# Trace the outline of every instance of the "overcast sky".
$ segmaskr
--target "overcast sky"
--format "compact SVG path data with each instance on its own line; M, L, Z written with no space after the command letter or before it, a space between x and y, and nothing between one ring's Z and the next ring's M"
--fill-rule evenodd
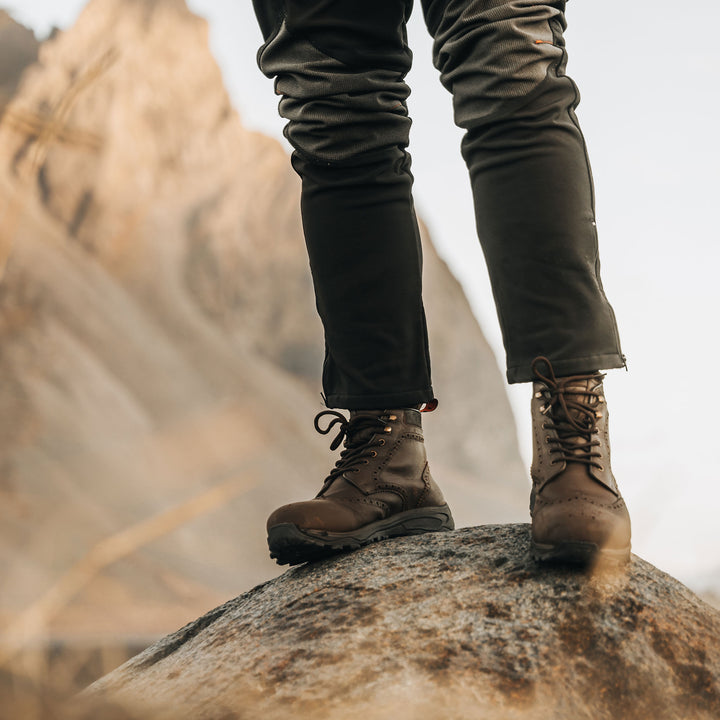
M720 354L717 314L720 309L720 233L717 226L720 153L718 78L720 71L717 30L720 25L720 3L716 0L699 0L687 6L668 0L638 0L620 5L601 0L568 3L568 73L578 82L583 98L578 112L587 140L595 177L604 286L617 314L630 372L613 371L606 382L612 426L614 470L632 513L635 552L687 582L714 570L720 579L720 535L717 515L720 504L719 440L714 403L720 393L713 383ZM502 367L504 363L499 331L481 253L476 240L469 185L459 151L460 133L452 124L450 96L441 87L430 61L430 41L422 23L419 0L409 33L415 55L410 110L414 120L411 148L416 185L416 204L439 249L461 281ZM249 0L189 0L190 7L210 20L211 40L229 90L245 124L279 137L282 129L271 84L255 69L255 54L260 41ZM7 0L3 5L43 37L52 25L69 27L84 4L81 0ZM522 448L529 462L529 387L516 385L509 393L517 416Z

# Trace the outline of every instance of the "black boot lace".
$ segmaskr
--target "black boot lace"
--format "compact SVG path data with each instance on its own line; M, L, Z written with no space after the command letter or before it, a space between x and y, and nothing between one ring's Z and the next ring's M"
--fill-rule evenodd
M339 429L330 446L330 450L336 450L344 439L344 448L341 452L340 457L324 482L320 495L339 477L347 471L356 472L360 471L360 466L369 463L369 458L377 456L377 452L374 448L385 444L385 439L377 435L390 431L387 425L388 418L384 416L368 415L359 414L348 419L341 413L331 410L326 410L319 413L314 420L314 425L317 432L326 435L330 433L335 426ZM325 415L333 418L325 428L321 427L320 421Z
M546 419L542 425L542 429L555 429L557 436L547 436L547 442L551 445L550 453L559 455L550 463L571 462L583 464L603 470L603 466L596 460L603 455L595 450L602 443L594 436L598 434L597 421L601 415L596 408L604 402L602 394L594 389L586 389L578 390L578 385L584 383L588 388L588 381L595 380L601 381L605 376L597 372L575 375L570 379L556 377L550 361L542 356L535 359L532 364L532 370L537 379L547 386L547 402L541 410ZM544 375L537 367L542 363L548 366L548 374ZM588 399L584 403L577 398L584 396Z

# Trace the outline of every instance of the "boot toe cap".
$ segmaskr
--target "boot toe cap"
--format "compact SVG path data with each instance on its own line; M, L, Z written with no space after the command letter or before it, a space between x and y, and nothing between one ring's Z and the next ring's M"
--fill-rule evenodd
M267 520L267 529L282 524L292 524L303 530L310 530L332 532L347 532L358 528L358 520L357 513L342 503L332 502L325 499L315 499L285 505L274 511Z
M631 538L630 518L624 502L620 497L611 505L598 503L596 499L577 495L561 501L557 500L549 503L538 502L534 510L532 528L532 538L535 543L547 545L557 545L563 543L585 543L593 545L602 550L621 550L629 547Z

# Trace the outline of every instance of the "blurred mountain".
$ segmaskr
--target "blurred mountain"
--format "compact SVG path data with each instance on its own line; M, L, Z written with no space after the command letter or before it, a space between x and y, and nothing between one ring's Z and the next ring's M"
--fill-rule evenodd
M15 92L23 71L37 60L38 55L39 43L31 30L18 23L4 10L0 9L0 117L2 117L3 110L5 105Z
M41 44L37 61L24 73L0 123L0 567L3 580L0 619L4 625L29 616L53 639L156 637L279 572L266 555L264 521L276 505L314 495L332 463L327 441L311 428L319 402L322 333L316 314L299 218L299 184L279 143L243 127L230 102L209 47L207 23L189 12L183 0L91 0L74 27ZM458 285L426 236L426 301L440 409L425 418L432 467L461 525L525 519L527 488L502 375ZM227 490L220 507L192 502L218 486ZM159 515L178 505L188 516Z

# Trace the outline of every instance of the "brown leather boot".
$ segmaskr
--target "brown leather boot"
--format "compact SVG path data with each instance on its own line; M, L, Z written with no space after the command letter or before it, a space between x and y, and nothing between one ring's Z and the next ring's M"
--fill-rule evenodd
M531 473L533 484L530 505L532 524L531 552L534 559L585 564L597 561L626 562L630 556L630 517L611 470L607 410L602 386L603 374L595 372L556 379L549 359L540 356L533 363L533 371L538 379L534 384L531 406L534 444ZM547 376L540 371L543 364L547 367Z
M315 499L286 505L273 512L267 521L269 553L280 564L296 564L317 559L345 550L350 550L390 537L454 529L451 513L440 490L430 475L423 438L420 411L413 409L375 411L352 411L349 420L339 412L326 409L315 417L315 429L325 435L337 426L338 432L330 447L334 451L344 439L344 449ZM325 415L333 418L323 430L319 422Z

